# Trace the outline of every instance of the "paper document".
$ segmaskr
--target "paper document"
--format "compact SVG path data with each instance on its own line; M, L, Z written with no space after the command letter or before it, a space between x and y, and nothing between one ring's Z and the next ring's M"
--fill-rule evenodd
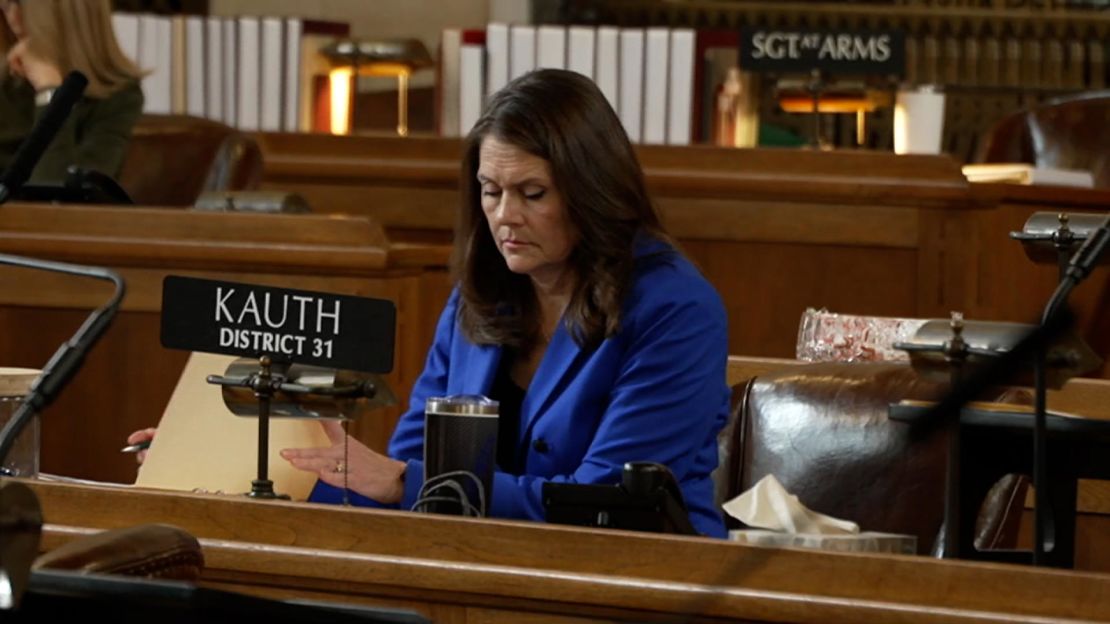
M201 489L208 492L239 493L248 492L257 474L258 419L234 416L224 404L220 387L206 382L207 375L222 375L235 356L194 353L188 361L158 426L158 431L136 481L136 486L187 491ZM277 453L283 448L329 446L329 441L317 421L274 418L270 420L268 474L277 493L290 495L293 500L306 500L316 480L316 474L295 469Z
M1062 186L1085 188L1093 188L1094 180L1090 171L1085 170L1039 167L1025 163L982 163L963 166L962 171L969 181L975 183L1003 183L1033 185Z

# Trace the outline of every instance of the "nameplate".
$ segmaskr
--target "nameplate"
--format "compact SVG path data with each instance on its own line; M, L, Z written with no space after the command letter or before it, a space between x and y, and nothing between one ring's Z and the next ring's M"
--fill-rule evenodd
M905 37L903 31L841 31L744 27L741 32L740 67L746 71L790 73L808 73L815 69L830 74L847 74L887 76L902 76L905 71Z
M163 282L161 341L166 348L252 357L270 355L274 360L375 373L392 371L396 314L394 303L385 300L168 275Z

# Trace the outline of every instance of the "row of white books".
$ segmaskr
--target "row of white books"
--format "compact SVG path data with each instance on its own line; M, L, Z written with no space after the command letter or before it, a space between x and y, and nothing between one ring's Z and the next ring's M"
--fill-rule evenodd
M691 126L694 115L695 32L691 29L651 28L631 28L545 25L538 26L489 23L485 30L446 29L441 36L439 123L440 133L445 136L464 136L480 116L485 100L512 79L538 68L560 68L578 72L594 80L618 114L632 142L682 145L691 144Z
M146 74L142 82L145 99L144 112L155 114L185 114L211 119L248 131L310 131L313 125L313 82L316 75L327 72L326 62L317 54L324 41L346 33L347 25L294 18L264 17L165 16L148 14L115 13L112 19L114 30L122 49Z

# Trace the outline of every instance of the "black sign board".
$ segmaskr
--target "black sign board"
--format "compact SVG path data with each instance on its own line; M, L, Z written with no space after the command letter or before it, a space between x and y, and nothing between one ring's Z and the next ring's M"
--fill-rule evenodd
M903 31L840 31L753 27L744 27L741 32L740 67L746 71L788 73L809 73L816 68L830 75L843 74L889 76L902 76L905 70L905 37Z
M163 282L161 343L168 348L254 357L269 355L275 360L374 373L386 373L392 370L396 311L392 301L228 282L169 276Z

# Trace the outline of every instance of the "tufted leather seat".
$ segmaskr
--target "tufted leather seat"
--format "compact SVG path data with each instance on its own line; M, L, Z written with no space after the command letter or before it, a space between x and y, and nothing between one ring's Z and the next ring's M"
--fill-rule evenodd
M149 524L105 531L73 540L38 557L32 567L36 569L70 570L89 573L114 574L138 577L193 581L199 578L204 562L200 546L196 538L183 530L169 525Z
M988 132L981 144L975 160L979 162L1024 162L1041 166L1091 170L1096 187L1110 187L1110 91L1099 91L1065 99L1055 100L1032 109L1014 113L997 122Z
M824 363L796 366L734 386L732 414L720 436L721 464L717 478L719 504L753 486L763 475L772 474L805 505L814 510L856 522L865 530L916 535L920 552L930 552L942 525L946 444L942 429L921 438L904 424L887 420L888 405L903 399L931 400L941 397L946 386L919 378L906 364L884 363L866 364ZM976 544L981 547L1014 547L1027 480L1008 476L993 489L979 517Z
M203 191L252 190L258 188L262 175L262 158L260 149L254 139L224 124L204 119L181 115L143 115L134 129L128 152L121 170L119 182L137 205L158 206L192 206Z

